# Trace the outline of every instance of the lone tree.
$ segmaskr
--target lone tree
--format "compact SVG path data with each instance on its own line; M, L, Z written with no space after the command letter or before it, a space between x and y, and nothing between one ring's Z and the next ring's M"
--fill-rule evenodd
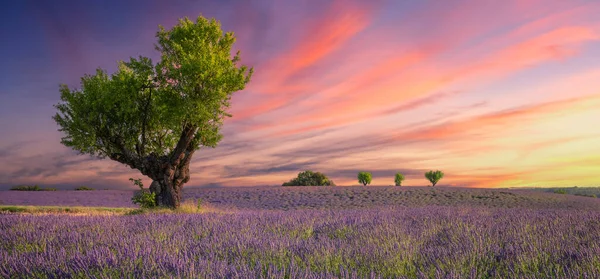
M327 177L327 176L322 173L318 172L314 172L307 170L299 173L297 177L293 179L288 182L284 182L282 186L335 186L334 182Z
M81 153L114 160L137 170L153 180L150 189L155 194L157 205L177 208L180 204L183 185L190 180L189 165L195 151L203 147L216 147L222 136L220 132L224 118L232 116L226 112L230 105L231 94L243 89L250 80L253 69L237 63L241 60L239 51L232 57L231 50L235 40L233 32L223 33L219 21L199 16L195 22L185 18L179 20L178 24L168 31L159 25L155 47L160 53L160 61L155 63L147 57L131 58L129 62L118 62L118 70L110 76L105 70L97 69L95 74L81 77L81 89L72 89L65 85L60 86L61 102L55 105L58 112L53 118L64 134L60 143Z
M438 170L434 171L430 171L425 173L425 177L432 183L432 186L435 186L439 181L441 179L444 177L444 173L441 171Z
M402 181L406 180L405 179L404 175L403 175L400 173L396 173L395 176L395 186L401 186Z
M359 183L363 184L363 186L369 185L371 183L372 179L372 174L369 172L359 172L358 175L358 179Z

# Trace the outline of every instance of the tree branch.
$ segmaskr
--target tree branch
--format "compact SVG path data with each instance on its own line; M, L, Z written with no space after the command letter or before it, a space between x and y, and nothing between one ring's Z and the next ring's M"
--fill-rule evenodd
M175 148L171 153L169 162L171 166L178 166L186 154L185 153L193 139L197 129L194 125L186 124L183 129L179 140Z
M122 138L118 137L109 137L109 140L119 152L109 154L109 158L111 159L127 165L134 169L142 170L144 166L142 161L140 157L135 153L129 150L122 142Z
M144 109L144 116L142 122L142 133L141 137L142 137L141 141L141 145L138 150L138 155L142 157L145 156L146 133L147 120L148 116L148 111L150 107L152 95L152 89L149 85L145 87L149 90L149 96L146 102Z

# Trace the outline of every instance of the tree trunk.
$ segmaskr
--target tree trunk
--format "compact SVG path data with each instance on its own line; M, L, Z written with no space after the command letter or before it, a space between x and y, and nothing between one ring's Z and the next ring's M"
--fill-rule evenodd
M180 206L182 198L182 189L184 184L188 182L190 178L189 167L191 160L197 146L192 141L197 130L195 126L186 125L183 129L182 134L174 150L167 156L158 157L152 153L148 158L142 172L153 180L149 190L156 195L156 205L161 206L175 208Z
M168 179L164 179L161 181L153 181L150 187L150 191L156 195L156 202L157 206L161 206L165 207L176 208L180 206L181 202L182 189L183 183L181 183L178 185Z
M182 199L182 189L184 184L189 181L189 164L187 164L177 169L167 169L158 174L152 175L154 180L150 186L150 191L156 195L156 204L159 206L174 208L178 208L180 206Z

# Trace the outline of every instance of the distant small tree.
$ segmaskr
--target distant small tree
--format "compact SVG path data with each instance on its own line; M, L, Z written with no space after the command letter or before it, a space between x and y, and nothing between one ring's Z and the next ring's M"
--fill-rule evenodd
M402 181L406 180L405 179L404 175L403 175L400 173L396 173L395 176L395 186L401 186Z
M282 186L335 186L334 182L330 179L324 174L319 172L315 172L308 170L299 173L297 177L289 181L282 184Z
M359 172L358 175L358 179L359 183L363 184L363 186L369 185L371 183L372 179L372 174L369 172Z
M553 191L555 192L553 193L560 194L567 194L567 191L564 189L557 189Z
M443 172L439 170L433 171L432 170L425 173L425 177L432 183L432 186L434 186L444 177L444 173Z
M89 191L94 190L93 188L85 186L81 186L74 189L77 191Z
M11 188L10 190L15 191L41 191L41 188L37 185L19 185Z

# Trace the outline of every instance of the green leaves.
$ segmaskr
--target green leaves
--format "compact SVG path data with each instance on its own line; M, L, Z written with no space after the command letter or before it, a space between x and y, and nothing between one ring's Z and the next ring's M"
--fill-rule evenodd
M444 173L443 172L439 170L433 171L432 170L425 173L425 177L432 183L432 186L434 186L444 177Z
M230 107L231 92L242 90L249 81L253 71L245 66L236 66L240 59L239 52L231 59L231 49L235 39L233 32L223 33L219 22L213 19L209 20L199 16L195 23L186 18L182 19L170 30L165 30L162 26L157 34L158 42L155 48L161 52L161 62L156 65L156 72L161 83L167 90L170 100L177 104L178 111L172 113L181 118L178 122L189 122L195 124L199 127L203 126L208 130L222 125L223 118L229 116L224 109ZM215 145L219 138L212 138L201 142L209 146Z
M148 189L143 189L143 184L140 179L136 179L130 178L129 181L131 181L134 185L139 187L141 189L135 193L131 200L134 204L138 204L141 208L152 208L156 206L156 195L155 193L151 193Z
M396 173L395 176L395 186L401 186L402 181L406 180L405 179L404 175L403 175L400 173Z
M359 172L358 175L358 179L359 183L364 185L365 186L370 184L372 180L372 174L369 172Z
M84 154L111 158L135 168L140 167L133 162L141 160L151 153L157 156L170 156L181 137L184 127L192 127L195 133L188 150L195 150L203 146L215 147L222 138L220 131L224 118L230 116L226 111L229 107L232 93L243 89L250 80L253 70L245 66L237 66L240 59L239 52L232 57L231 52L235 38L232 32L223 33L219 22L213 19L209 20L200 16L193 22L186 18L180 20L170 31L160 27L156 35L157 39L156 49L161 52L161 60L157 63L146 57L131 58L128 62L118 61L118 70L110 75L102 69L97 69L95 74L82 76L80 89L72 89L65 85L60 86L61 102L55 105L57 112L53 118L65 135L60 142Z
M330 180L327 176L322 173L318 172L314 172L307 170L299 173L297 177L288 182L285 183L281 186L335 186L332 180Z

